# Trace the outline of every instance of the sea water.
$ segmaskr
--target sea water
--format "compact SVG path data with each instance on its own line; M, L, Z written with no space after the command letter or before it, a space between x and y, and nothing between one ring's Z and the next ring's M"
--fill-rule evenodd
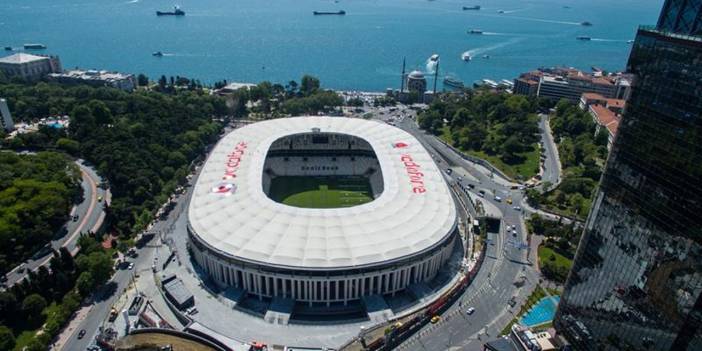
M35 52L59 55L65 68L102 69L146 74L155 81L160 75L193 77L209 83L223 79L240 82L256 82L267 80L283 84L307 74L318 76L326 88L375 91L399 87L403 58L407 63L407 70L427 70L427 58L433 54L439 54L439 88L444 75L450 75L469 84L478 79L510 80L522 72L545 66L563 65L586 69L595 66L612 72L624 69L638 24L654 24L664 0L488 0L117 0L1 0L0 5L0 47L11 46L19 49L24 43L43 43L49 48ZM185 17L155 16L157 10L172 10L175 1L186 13ZM344 9L346 16L313 16L312 10L335 11ZM480 11L463 11L462 6L482 5ZM474 57L470 62L461 61L461 54L467 51ZM469 29L481 29L485 34L467 34ZM575 40L580 35L593 37L591 41ZM164 57L151 56L156 51L164 52ZM584 21L592 22L590 27L579 25Z

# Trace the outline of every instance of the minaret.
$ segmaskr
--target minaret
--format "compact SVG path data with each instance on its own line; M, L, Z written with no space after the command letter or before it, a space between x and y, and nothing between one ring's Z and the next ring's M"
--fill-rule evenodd
M404 56L403 59L402 73L401 80L401 87L400 92L402 92L404 91L405 77L405 65L406 61Z

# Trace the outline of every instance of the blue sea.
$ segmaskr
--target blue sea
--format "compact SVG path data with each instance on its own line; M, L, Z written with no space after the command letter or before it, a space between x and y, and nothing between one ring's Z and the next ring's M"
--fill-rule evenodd
M105 69L133 73L144 73L154 79L161 75L194 77L210 83L223 79L240 82L258 82L263 80L284 83L307 74L318 76L326 88L352 90L381 91L389 87L399 88L403 57L409 69L427 70L427 59L435 53L440 55L439 76L450 75L469 83L479 79L511 79L520 73L542 66L565 65L585 69L595 66L611 71L624 70L637 26L656 22L663 0L434 0L61 0L1 0L0 5L0 46L21 47L23 43L43 43L49 48L38 52L59 55L65 68ZM183 17L156 17L155 10L171 10L175 2L188 14ZM346 16L312 16L314 10L333 11L346 10ZM474 58L471 62L461 61L461 54L468 50ZM481 11L463 11L462 6L482 5ZM471 29L481 29L484 35L471 35L466 32ZM592 36L592 41L575 40L578 35ZM163 51L164 57L151 56L155 51ZM592 27L580 26L582 21L592 22Z

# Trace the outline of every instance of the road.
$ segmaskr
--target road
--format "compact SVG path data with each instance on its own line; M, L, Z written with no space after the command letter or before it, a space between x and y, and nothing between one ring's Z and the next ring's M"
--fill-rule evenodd
M453 176L462 175L462 182L468 182L475 186L472 198L484 201L486 206L492 206L501 214L502 220L499 230L488 234L486 258L475 280L455 303L442 314L443 320L438 324L429 324L397 348L413 350L481 349L483 342L498 335L504 326L513 318L516 311L508 305L509 300L514 296L518 307L529 294L538 280L538 275L531 266L526 248L526 231L521 212L513 207L522 203L522 190L514 189L518 186L494 175L487 170L466 160L436 138L419 130L413 119L405 118L396 124L417 138L431 152L440 157L439 165L443 169L450 167L454 170ZM517 234L508 233L506 227L516 225ZM464 311L469 307L475 307L475 312L469 316ZM522 277L527 280L520 288L516 282ZM478 190L485 190L485 199L478 195ZM515 205L510 205L505 201L510 197ZM499 196L502 200L498 201L494 196Z
M540 114L539 126L542 138L541 143L545 151L544 168L544 172L542 176L542 181L551 183L548 189L543 189L545 192L555 187L560 183L562 171L557 147L553 138L549 123L548 115L544 114Z
M130 270L126 268L118 269L104 288L92 297L91 308L84 319L71 330L67 342L58 350L75 351L84 350L94 343L95 336L97 336L99 327L104 324L112 307L132 281L137 274L151 274L151 267L153 263L153 259L160 245L160 234L172 230L172 226L179 215L187 206L188 191L176 198L176 205L167 217L163 220L155 220L149 231L157 233L148 243L141 248L137 248L137 257L129 260L134 263L134 269ZM86 330L85 338L77 339L77 334L82 329ZM120 333L125 332L120 329Z
M58 250L62 247L65 247L75 255L77 240L82 232L83 233L96 230L101 224L104 218L103 201L109 201L109 192L99 187L101 179L92 168L84 164L83 160L79 160L75 163L80 167L82 179L81 185L83 190L83 198L82 202L75 206L71 212L71 216L75 215L79 216L76 221L71 219L64 225L65 231L61 231L66 234L58 237L51 241L51 246L54 250ZM43 255L34 257L16 267L5 275L6 279L5 285L9 287L22 280L30 270L34 271L43 265L47 265L52 257L52 252L47 250Z

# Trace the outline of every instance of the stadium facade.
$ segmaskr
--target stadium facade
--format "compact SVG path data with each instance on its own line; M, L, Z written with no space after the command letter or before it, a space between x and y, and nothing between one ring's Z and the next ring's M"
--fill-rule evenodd
M219 286L239 288L258 298L284 298L314 305L346 304L371 295L395 294L413 284L432 280L452 254L457 236L457 214L454 201L440 171L429 154L415 138L401 130L383 123L359 119L328 117L297 117L259 122L236 130L224 137L213 150L199 175L188 210L189 248L195 260ZM304 208L287 205L272 199L270 184L283 177L361 177L368 180L373 199L357 204L343 202L354 201L354 197L341 198L340 208Z

